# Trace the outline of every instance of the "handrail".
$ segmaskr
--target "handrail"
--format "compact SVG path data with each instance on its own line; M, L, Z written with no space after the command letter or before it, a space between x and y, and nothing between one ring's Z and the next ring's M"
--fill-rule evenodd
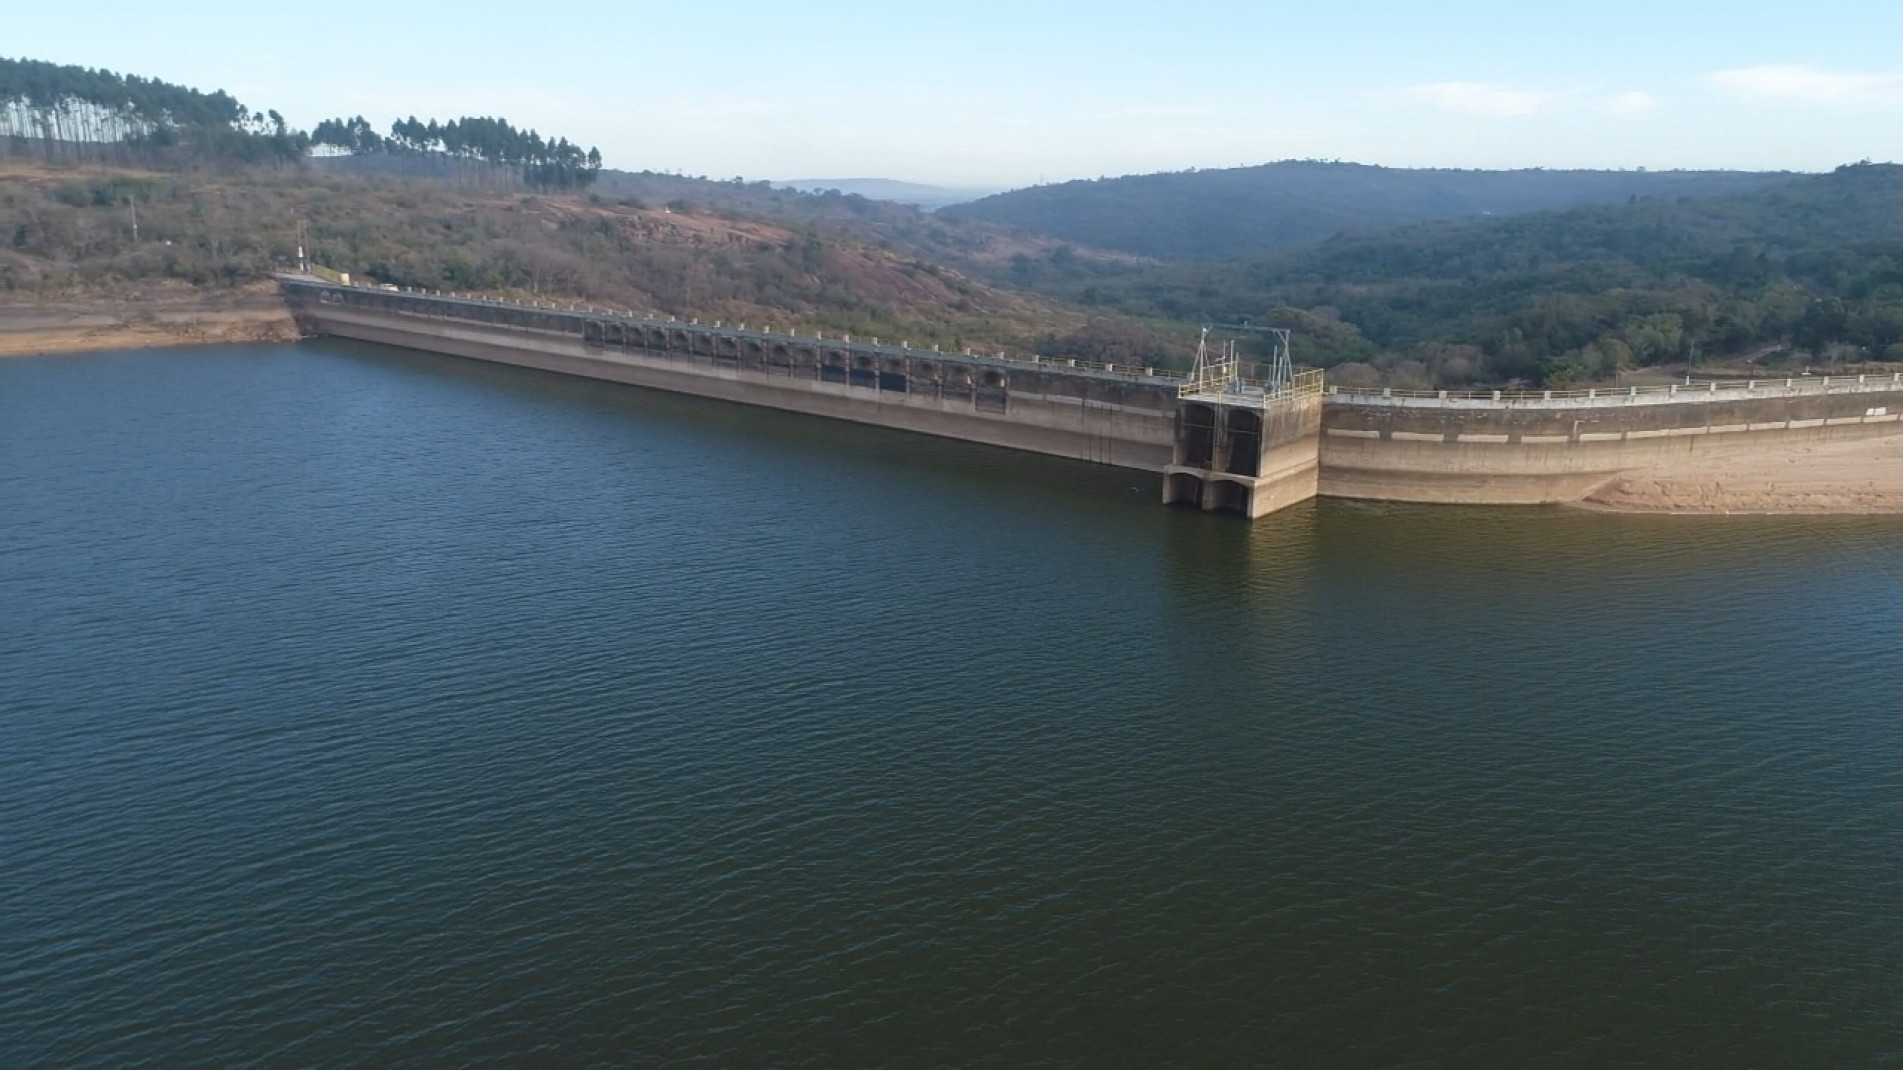
M1446 402L1537 406L1546 403L1605 405L1667 401L1698 402L1746 397L1903 390L1903 372L1876 375L1787 377L1781 380L1707 380L1696 383L1558 390L1420 390L1350 387L1326 383L1321 370L1298 372L1285 388L1273 389L1266 380L1193 378L1183 373L1147 367L1028 355L974 352L952 353L886 344L854 340L850 334L828 339L818 331L806 336L796 331L750 330L743 324L704 323L598 308L573 302L566 305L505 299L477 293L448 293L370 283L316 264L306 264L304 277L337 287L424 297L449 303L476 304L580 316L604 316L625 323L715 335L841 347L847 351L893 357L948 358L954 360L1083 371L1141 382L1175 383L1179 398L1198 396L1217 401L1233 396L1241 404L1319 395L1359 404L1433 405Z
M1268 381L1238 378L1232 379L1223 374L1209 374L1187 380L1178 386L1178 399L1197 399L1212 403L1253 406L1292 399L1322 396L1325 386L1324 371L1318 369L1296 372L1286 384L1273 384Z
M975 352L968 346L962 353L917 349L904 342L897 346L881 343L876 336L869 342L854 339L849 333L831 339L816 331L806 336L795 331L749 330L744 324L732 325L646 316L627 310L604 309L573 302L566 305L505 299L477 293L443 292L370 283L312 264L307 265L308 276L329 285L371 292L426 298L448 304L475 304L573 316L605 317L622 323L727 337L789 342L884 356L964 360L1091 372L1139 382L1156 381L1166 384L1185 378L1182 373L1139 365L1121 365L1064 358Z
M1888 375L1865 373L1858 375L1795 375L1781 379L1708 379L1699 383L1674 383L1652 386L1593 386L1579 390L1401 390L1387 386L1328 386L1328 396L1354 404L1409 404L1413 402L1487 402L1491 404L1540 404L1544 402L1596 402L1600 404L1626 404L1639 401L1707 402L1808 394L1823 394L1903 390L1903 370Z

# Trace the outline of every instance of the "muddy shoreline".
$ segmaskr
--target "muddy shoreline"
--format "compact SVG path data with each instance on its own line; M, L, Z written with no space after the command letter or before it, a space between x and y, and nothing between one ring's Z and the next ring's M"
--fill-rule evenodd
M1591 492L1578 506L1603 511L1676 514L1841 515L1903 514L1903 433L1883 437L1817 444L1687 462L1674 466L1623 473Z
M299 334L275 284L261 283L227 290L206 291L186 286L138 286L124 291L67 293L39 298L0 298L0 357L70 354L109 350L193 344L291 341Z

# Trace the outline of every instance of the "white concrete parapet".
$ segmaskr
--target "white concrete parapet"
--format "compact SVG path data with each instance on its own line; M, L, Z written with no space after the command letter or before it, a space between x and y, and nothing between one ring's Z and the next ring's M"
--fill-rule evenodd
M1688 384L1561 391L1418 391L1327 387L1326 399L1329 403L1410 408L1490 410L1509 409L1587 409L1650 405L1693 404L1832 394L1874 393L1903 391L1903 372L1888 375L1810 376L1766 380L1710 381Z

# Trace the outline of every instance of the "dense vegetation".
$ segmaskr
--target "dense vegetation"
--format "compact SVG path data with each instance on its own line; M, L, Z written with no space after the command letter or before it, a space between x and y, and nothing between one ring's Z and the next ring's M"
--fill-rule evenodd
M1342 369L1340 376L1422 386L1517 381L1556 385L1607 377L1634 366L1730 359L1798 359L1819 364L1903 359L1903 166L1863 164L1737 196L1586 207L1467 224L1426 224L1383 233L1340 237L1296 252L1225 264L1122 266L1058 254L1013 265L1016 282L1124 313L1191 321L1250 319L1296 328L1298 359Z
M39 61L0 58L0 152L44 159L100 160L151 167L207 163L289 163L301 158L309 145L307 136L289 127L277 111L253 112L223 91L207 93L153 79Z
M389 136L380 136L362 115L348 119L328 119L316 125L310 138L315 147L353 156L386 157L425 164L423 168L401 167L385 169L429 173L435 163L446 173L478 176L491 185L520 184L534 189L559 190L582 188L595 182L603 163L598 149L583 150L564 138L546 140L535 130L519 130L504 119L485 117L463 118L440 123L433 119L425 123L413 117L393 122Z
M1083 245L1163 259L1221 259L1275 252L1336 235L1428 221L1477 218L1650 197L1700 196L1744 192L1789 176L1731 172L1409 170L1340 163L1289 161L1254 167L1155 174L1031 187L940 210L941 217L1014 227Z

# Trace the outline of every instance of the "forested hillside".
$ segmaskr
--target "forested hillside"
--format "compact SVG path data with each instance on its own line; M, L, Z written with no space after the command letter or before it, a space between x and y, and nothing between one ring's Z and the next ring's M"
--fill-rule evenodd
M0 253L0 297L70 301L89 292L107 296L154 283L186 284L210 291L258 282L293 263L298 224L303 223L313 258L371 281L446 290L474 290L590 302L668 315L779 323L954 346L975 345L1082 355L1109 353L1126 362L1164 360L1169 348L1146 330L1105 313L1106 325L1047 297L1001 289L935 263L831 229L789 226L728 213L577 196L495 192L435 181L268 172L167 174L17 165L0 166L0 211L11 223Z
M1008 226L1084 245L1162 259L1222 259L1277 251L1336 235L1435 220L1456 220L1644 198L1666 199L1743 192L1783 180L1790 176L1737 172L1407 170L1342 163L1289 161L1254 167L1155 174L1030 187L939 210L943 218Z
M1390 232L1340 237L1304 250L1230 263L1124 267L1059 256L1020 261L1013 270L1018 282L1121 312L1193 322L1247 317L1297 329L1297 359L1327 366L1354 364L1343 375L1364 378L1372 364L1395 384L1448 386L1505 381L1563 384L1651 364L1774 356L1787 346L1793 359L1824 363L1903 359L1903 166L1863 164L1737 196L1588 207L1477 222L1424 224Z

